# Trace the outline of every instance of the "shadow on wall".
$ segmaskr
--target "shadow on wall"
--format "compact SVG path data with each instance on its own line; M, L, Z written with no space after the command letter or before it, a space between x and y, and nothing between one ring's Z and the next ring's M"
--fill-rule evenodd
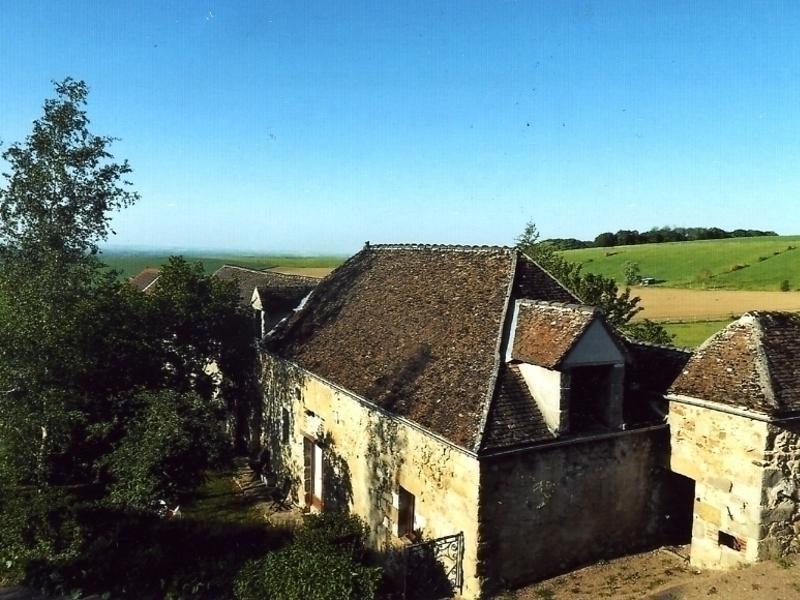
M295 430L297 416L294 412L295 399L304 387L306 378L302 371L268 355L264 355L262 383L263 389L263 428L261 434L261 444L269 449L273 467L277 473L293 476L292 499L298 504L302 493L302 481L297 478L296 473L302 473L302 465L297 464L292 456L291 449L292 434Z
M334 440L330 433L326 433L323 438L319 441L324 450L323 455L322 475L323 483L322 487L323 493L323 501L326 512L332 512L349 513L353 498L353 490L350 469L345 459L336 452Z
M384 548L390 545L396 532L392 530L393 524L396 520L392 513L393 504L392 500L398 489L398 478L406 448L406 442L398 434L398 423L388 416L378 413L370 413L367 431L367 471L369 480L365 482L370 498L367 522L370 529L371 540L377 548Z

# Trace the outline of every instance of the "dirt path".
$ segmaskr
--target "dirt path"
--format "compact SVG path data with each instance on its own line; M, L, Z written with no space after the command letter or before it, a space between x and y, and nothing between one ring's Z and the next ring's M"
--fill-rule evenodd
M644 309L637 318L647 318L657 320L702 320L725 319L733 315L737 316L750 310L769 310L800 311L800 292L741 291L721 290L692 290L668 288L656 288L640 287L632 290L633 295L640 296Z
M745 600L795 600L800 597L800 566L789 562L767 562L727 572L697 571L677 555L663 549L601 563L498 596L501 600L566 600L606 598L617 600L709 600L709 598Z

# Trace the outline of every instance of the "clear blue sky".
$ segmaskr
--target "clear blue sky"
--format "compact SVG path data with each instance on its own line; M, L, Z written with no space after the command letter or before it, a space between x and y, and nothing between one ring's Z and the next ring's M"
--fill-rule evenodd
M662 225L708 225L770 229L800 234L800 3L794 2L445 2L150 1L0 0L0 137L5 143L23 138L52 88L50 80L70 76L86 80L91 88L89 111L95 132L117 136L115 156L130 159L141 201L115 219L115 243L176 247L348 253L366 241L511 243L530 217L545 236L590 238L601 231Z

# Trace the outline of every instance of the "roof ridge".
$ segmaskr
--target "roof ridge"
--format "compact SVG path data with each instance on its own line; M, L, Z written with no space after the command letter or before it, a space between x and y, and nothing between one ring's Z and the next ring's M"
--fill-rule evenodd
M693 354L694 350L687 347L681 347L641 340L634 338L620 330L617 330L619 336L627 342L631 344L647 347L673 351L689 354Z
M494 350L494 364L490 375L487 393L484 399L484 405L475 438L473 449L478 454L483 443L493 400L497 392L499 377L503 362L503 347L507 324L509 325L509 314L511 310L514 292L514 286L517 274L518 253L512 253L511 258L511 266L505 296L503 300L502 314L499 325L499 330Z
M268 271L255 269L249 267L245 267L232 264L224 263L215 270L213 274L215 274L221 270L225 268L230 268L237 269L250 272L254 274L260 274Z
M450 251L473 252L510 252L514 249L510 246L496 245L481 245L447 244L431 244L417 243L373 244L366 242L363 249L388 250L429 250Z
M757 359L755 363L755 368L759 378L763 392L768 403L777 409L781 409L780 408L775 390L775 382L773 377L769 358L765 350L763 341L765 337L765 332L758 314L749 312L745 315L753 317L752 325L755 338L755 347L754 349Z
M520 298L515 301L520 304L535 305L563 309L576 309L582 312L599 315L603 314L603 310L596 306L582 303L577 303L558 301L541 300L535 299Z

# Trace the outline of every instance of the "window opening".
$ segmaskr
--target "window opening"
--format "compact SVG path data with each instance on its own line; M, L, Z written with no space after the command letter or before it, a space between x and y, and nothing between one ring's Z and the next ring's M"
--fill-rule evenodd
M398 537L406 537L413 536L414 528L414 518L415 498L413 494L399 486L398 517Z

